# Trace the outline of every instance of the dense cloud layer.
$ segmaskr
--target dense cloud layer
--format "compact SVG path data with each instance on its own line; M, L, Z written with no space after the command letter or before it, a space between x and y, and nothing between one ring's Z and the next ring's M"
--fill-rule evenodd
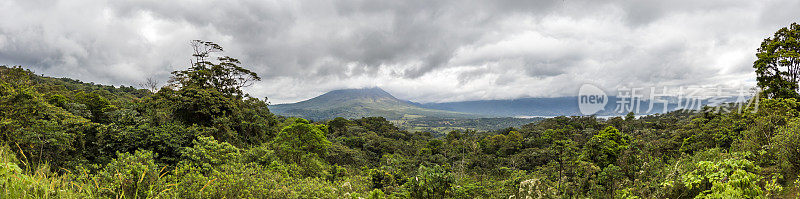
M0 3L0 64L27 66L40 73L116 85L134 85L151 76L166 82L171 71L187 67L190 53L188 40L199 39L214 41L226 48L226 54L239 58L245 65L261 75L264 80L246 90L253 95L270 98L273 103L290 102L312 97L332 89L380 86L401 98L425 102L575 95L581 84L590 83L612 90L620 86L753 86L755 78L751 66L760 41L778 29L800 19L797 14L800 4L796 1L577 1L570 0L516 1L437 1L421 0L399 1L264 1L258 0L236 1L103 1L83 0L65 1L13 0Z

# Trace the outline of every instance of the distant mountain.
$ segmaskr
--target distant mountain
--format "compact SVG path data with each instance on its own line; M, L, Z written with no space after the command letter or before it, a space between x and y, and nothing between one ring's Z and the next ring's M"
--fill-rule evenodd
M481 100L456 102L415 104L421 107L425 108L450 111L467 113L490 116L499 117L541 116L545 117L554 116L577 116L582 115L579 109L577 95L570 97L538 98L525 98L506 100ZM614 96L608 96L607 103L604 110L595 114L601 116L610 116L625 115L627 112L619 113L616 111L617 103L620 99ZM644 100L638 105L641 114L648 114L663 113L663 103L654 103L651 112L646 111L650 109L649 100ZM679 99L673 97L665 99L671 102L667 106L667 111L672 111L678 109L677 100ZM736 97L726 97L719 100L725 103L735 102ZM706 99L699 102L702 105L714 105L711 101Z
M279 104L270 106L270 110L274 113L286 116L294 116L317 120L321 120L332 119L336 117L355 118L375 116L384 117L391 120L403 119L428 118L475 118L479 115L441 110L430 109L421 107L414 103L398 99L387 92L377 87L373 88L334 90L311 99L295 103L285 104Z
M398 99L380 88L372 88L334 90L314 98L296 103L288 104L281 104L270 106L271 111L281 115L302 117L317 120L331 119L336 117L355 118L374 116L384 117L391 120L406 119L420 119L430 121L440 121L436 119L468 119L495 117L539 117L562 116L577 116L582 115L578 107L578 100L577 96L567 97L539 98L525 98L505 100L484 100L438 103L417 103ZM604 110L595 114L599 116L612 116L625 115L626 111L621 113L616 111L619 99L614 96L608 96L607 103ZM663 113L663 104L655 103L650 112L646 112L649 108L649 101L645 100L639 104L641 114ZM677 98L671 98L668 107L669 112L677 109ZM735 98L729 97L720 100L724 102L734 102ZM708 100L702 100L701 104L706 105L713 104Z
M501 117L530 116L549 116L572 115L579 115L580 113L578 108L577 97L557 97L553 98L526 98L506 100L484 100L438 103L432 103L416 104L421 107L442 110L494 116Z

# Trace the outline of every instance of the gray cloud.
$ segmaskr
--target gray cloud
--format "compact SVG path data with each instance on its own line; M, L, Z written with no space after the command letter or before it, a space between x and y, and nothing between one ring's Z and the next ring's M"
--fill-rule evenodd
M381 86L402 98L423 102L511 98L527 96L571 96L582 83L592 83L611 89L618 86L663 86L755 84L751 66L754 52L761 40L779 28L797 20L796 11L800 9L800 3L793 1L645 1L627 0L611 1L567 0L433 1L421 0L399 1L369 1L353 0L331 1L185 1L101 1L97 0L47 1L13 0L0 3L0 64L24 65L46 75L63 76L113 85L135 85L148 77L155 77L165 82L170 72L188 66L189 53L188 41L194 39L212 40L224 46L227 54L241 59L245 66L259 73L264 80L246 90L250 93L279 103L306 99L331 89L376 86Z

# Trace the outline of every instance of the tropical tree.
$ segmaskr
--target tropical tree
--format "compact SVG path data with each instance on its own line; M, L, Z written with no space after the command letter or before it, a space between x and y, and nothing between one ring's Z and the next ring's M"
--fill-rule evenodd
M260 81L260 77L256 73L244 68L240 66L241 62L237 59L227 56L217 57L218 63L215 63L208 60L212 53L222 52L223 48L217 44L209 41L193 40L190 44L194 51L192 65L189 69L185 70L172 72L173 76L170 81L173 86L180 87L195 87L203 89L214 89L224 94L231 95L242 96L241 88L249 86L255 81Z
M308 120L297 118L294 124L293 124L283 128L273 141L275 148L277 148L281 155L285 159L292 162L300 162L300 157L308 153L314 153L320 157L324 156L327 148L331 146L331 142L327 140L324 130L328 129L323 125L319 125L309 124Z
M785 126L780 128L772 139L774 146L770 146L777 156L777 161L786 173L787 176L798 173L797 172L800 168L800 119L795 118Z
M762 177L756 175L761 168L747 159L737 158L731 158L718 161L701 161L697 163L692 171L681 176L682 182L690 189L698 190L701 192L694 198L759 198L763 193L763 189L757 185Z
M612 126L610 126L595 135L587 142L583 156L598 165L598 166L605 167L611 164L615 164L622 151L628 148L630 140L630 136L621 132Z
M765 39L757 51L756 55L758 58L754 63L753 67L756 69L758 85L763 88L765 93L768 97L779 98L795 98L800 97L798 94L798 80L800 80L800 26L796 23L792 23L789 27L785 27L778 30L773 37Z
M409 184L410 194L411 198L446 198L451 196L454 182L455 181L451 173L447 171L439 165L435 165L432 167L419 166L416 177L411 178Z

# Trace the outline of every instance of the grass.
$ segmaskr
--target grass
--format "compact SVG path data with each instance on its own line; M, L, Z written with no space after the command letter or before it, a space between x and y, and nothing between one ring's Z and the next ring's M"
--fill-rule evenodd
M99 182L97 178L91 175L86 168L77 171L72 171L62 168L63 174L53 172L48 163L37 164L35 165L27 161L27 156L21 152L22 161L17 159L13 151L9 150L9 146L0 146L0 198L40 199L57 198L128 198L122 189L116 189L113 187L121 187L123 184L106 184ZM136 192L140 189L139 185L144 177L142 176L137 183ZM154 193L153 186L148 186L150 193ZM162 194L165 190L157 194L152 194L155 196ZM133 198L139 198L135 194ZM116 181L121 183L124 181Z
M28 161L20 161L16 159L13 153L7 145L0 148L0 198L76 198L93 197L93 192L89 189L83 189L84 185L76 184L63 176L50 172L50 168L45 164L33 167ZM16 163L20 163L24 166L22 168ZM23 159L28 158L22 153ZM75 192L80 189L83 193Z

